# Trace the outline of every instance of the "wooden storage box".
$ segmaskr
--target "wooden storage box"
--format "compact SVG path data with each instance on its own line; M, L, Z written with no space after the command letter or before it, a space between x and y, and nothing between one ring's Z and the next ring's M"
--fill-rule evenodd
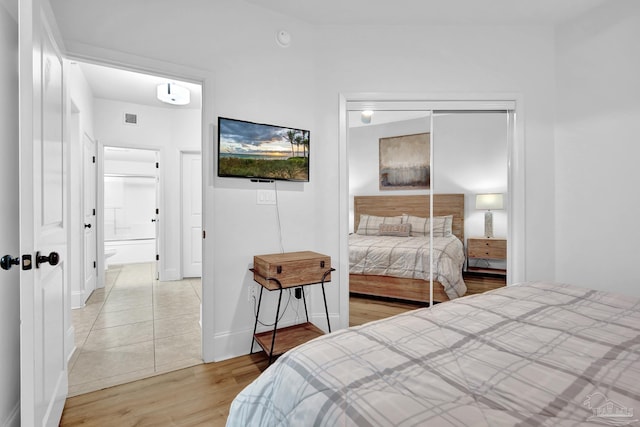
M254 256L254 280L263 286L271 290L279 289L278 283L274 280L268 280L268 278L277 279L283 288L293 287L321 282L323 277L324 273L331 269L331 260L329 256L310 251L295 252L261 255ZM329 282L331 278L330 273L325 277L325 282Z

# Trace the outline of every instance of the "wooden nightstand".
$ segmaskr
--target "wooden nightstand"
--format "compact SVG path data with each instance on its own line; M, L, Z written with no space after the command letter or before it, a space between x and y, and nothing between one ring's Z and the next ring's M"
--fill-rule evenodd
M496 238L476 237L478 238L467 238L467 259L468 263L467 267L467 271L472 272L488 273L493 274L506 275L506 269L493 268L488 266L486 267L470 266L468 262L472 259L499 260L507 261L507 243L506 239Z

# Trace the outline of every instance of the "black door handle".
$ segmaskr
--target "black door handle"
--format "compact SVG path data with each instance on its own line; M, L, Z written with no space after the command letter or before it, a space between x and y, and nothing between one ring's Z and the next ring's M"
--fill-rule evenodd
M151 219L151 222L155 222L158 220L155 219Z
M0 267L4 270L9 270L14 265L19 265L20 261L20 258L18 257L13 258L11 255L4 255L0 260Z
M84 224L84 228L89 228L89 229L93 226L90 224Z
M53 266L57 265L60 259L59 254L56 252L51 252L48 256L44 255L41 255L39 251L36 254L36 268L39 268L40 264L47 263L48 263Z

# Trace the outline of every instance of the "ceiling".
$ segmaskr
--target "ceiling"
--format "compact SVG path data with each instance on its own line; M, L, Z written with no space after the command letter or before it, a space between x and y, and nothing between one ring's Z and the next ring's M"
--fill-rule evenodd
M316 0L244 0L249 3L317 25L444 25L467 24L490 25L537 25L546 24L553 25L570 20L610 0L393 0L324 0L320 2Z
M485 25L556 25L581 15L611 0L393 0L324 0L320 3L316 0L243 0L244 3L315 25L452 25L460 24ZM78 63L96 98L111 99L157 107L199 109L202 104L201 89L199 85L184 82L180 83L191 91L192 103L187 106L174 106L162 103L155 98L157 84L177 81L171 79L83 63ZM54 9L61 13L65 7L72 7L74 20L92 26L89 16L103 16L99 9L109 3L89 2L74 2L73 6L53 0ZM225 3L209 2L200 2L192 8L181 9L184 14L194 13L201 14L220 13ZM118 17L118 8L103 11ZM88 19L77 20L78 15Z
M179 109L200 109L202 102L201 89L200 85L162 77L86 63L74 62L82 71L92 91L95 98L115 100L156 107ZM159 101L156 97L157 86L163 83L176 83L190 90L191 96L191 101L189 105L181 106L176 106Z

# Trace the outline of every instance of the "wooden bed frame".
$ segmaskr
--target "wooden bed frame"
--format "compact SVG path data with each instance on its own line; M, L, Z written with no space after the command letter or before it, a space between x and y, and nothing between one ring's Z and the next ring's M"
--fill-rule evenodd
M400 278L385 276L349 274L349 284L351 293L429 303L429 280ZM406 214L423 217L428 217L430 212L429 195L405 195L401 196L387 195L379 196L354 196L354 230L358 229L360 214L366 214L380 216L395 216ZM433 194L433 216L453 215L452 232L464 243L464 194ZM441 283L433 281L433 299L437 302L448 301L449 299Z

